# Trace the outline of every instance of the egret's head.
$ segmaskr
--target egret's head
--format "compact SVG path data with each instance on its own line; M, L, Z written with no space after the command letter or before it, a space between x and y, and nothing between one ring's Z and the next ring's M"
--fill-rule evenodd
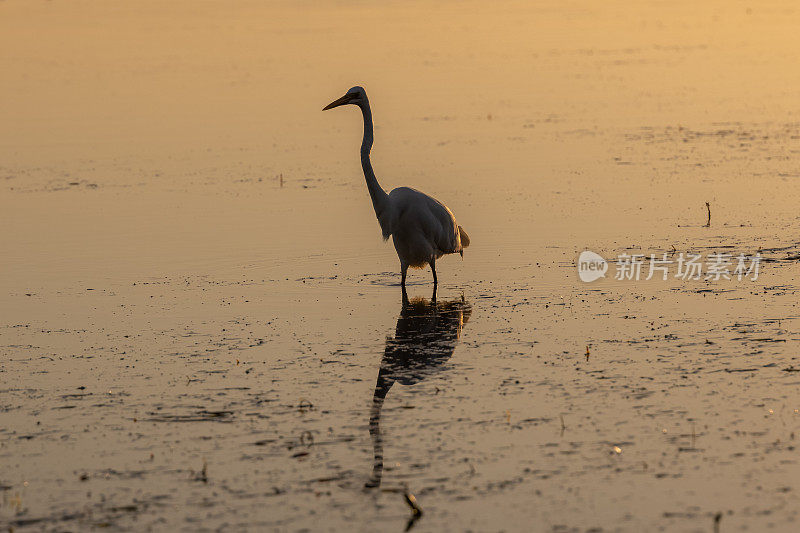
M368 102L365 90L359 86L355 86L347 91L345 95L329 104L323 108L323 111L347 104L357 105L360 106Z

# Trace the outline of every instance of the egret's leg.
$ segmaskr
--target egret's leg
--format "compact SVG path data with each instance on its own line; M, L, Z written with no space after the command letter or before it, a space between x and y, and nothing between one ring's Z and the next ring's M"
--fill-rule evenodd
M401 285L403 289L405 291L406 276L408 268L408 265L406 264L401 263Z
M434 287L436 287L438 282L437 280L437 276L435 266L435 259L430 260L430 264L433 276L433 281Z

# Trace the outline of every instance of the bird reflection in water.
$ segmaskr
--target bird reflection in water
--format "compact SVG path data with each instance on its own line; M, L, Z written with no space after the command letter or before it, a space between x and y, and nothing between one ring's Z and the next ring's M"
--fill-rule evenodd
M389 391L395 382L405 385L413 385L441 369L452 355L459 338L463 324L467 322L471 312L471 306L463 299L437 302L435 290L431 300L420 298L409 300L404 289L401 313L398 318L394 338L387 338L385 349L377 379L370 416L369 427L374 453L374 462L372 474L365 487L378 487L381 483L383 468L383 444L380 429L380 419L382 406Z

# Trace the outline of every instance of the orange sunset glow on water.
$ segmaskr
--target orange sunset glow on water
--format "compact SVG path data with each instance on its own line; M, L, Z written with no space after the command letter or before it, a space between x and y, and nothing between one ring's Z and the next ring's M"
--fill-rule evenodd
M800 244L800 8L791 2L384 2L0 0L0 274L0 526L15 531L145 530L310 531L796 531L800 472L795 455L800 424L800 325L798 307Z

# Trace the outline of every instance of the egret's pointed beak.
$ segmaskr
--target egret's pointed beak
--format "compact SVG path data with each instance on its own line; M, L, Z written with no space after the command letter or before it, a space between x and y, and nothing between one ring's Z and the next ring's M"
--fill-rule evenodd
M354 99L359 96L356 94L348 93L324 107L322 111L327 110L346 104L350 103Z

